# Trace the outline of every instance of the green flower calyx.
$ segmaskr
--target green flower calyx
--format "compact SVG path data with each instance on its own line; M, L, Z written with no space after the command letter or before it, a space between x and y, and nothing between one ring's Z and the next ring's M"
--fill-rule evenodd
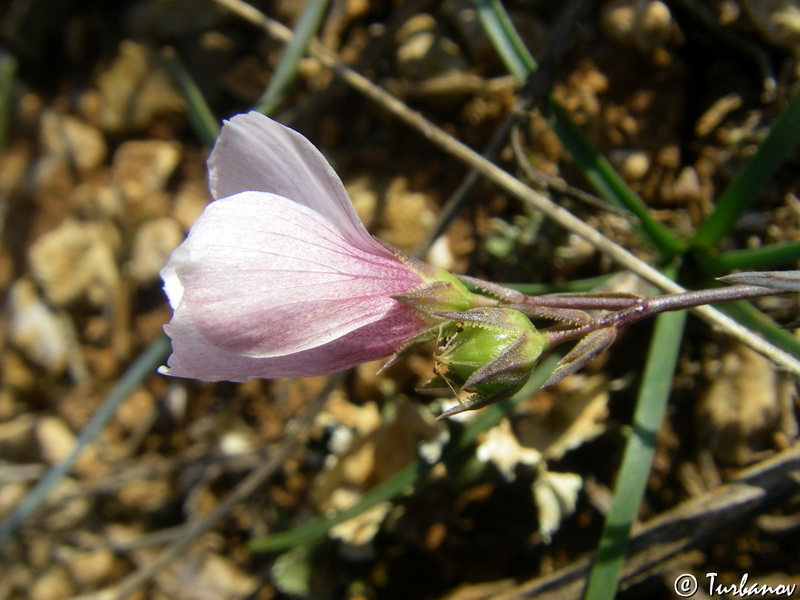
M463 312L440 313L436 316L446 320L434 328L436 347L434 354L434 378L422 386L421 390L440 391L450 391L455 394L459 404L445 412L440 418L483 407L508 397L519 391L527 381L540 355L547 347L547 336L536 329L525 315L511 308L488 307L471 309Z

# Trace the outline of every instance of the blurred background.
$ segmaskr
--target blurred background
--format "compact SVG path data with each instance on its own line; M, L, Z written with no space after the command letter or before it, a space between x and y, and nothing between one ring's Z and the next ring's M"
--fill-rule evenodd
M310 137L339 172L361 217L375 235L442 268L513 285L533 294L564 289L648 293L648 289L587 243L485 180L478 180L454 201L470 169L310 57L287 58L285 42L250 20L237 3L202 0L7 0L0 5L0 281L4 308L0 322L0 518L6 522L0 553L0 599L111 598L514 598L526 595L517 585L580 566L580 557L597 548L612 501L652 339L652 323L638 324L582 372L536 394L535 382L512 401L462 421L433 421L451 399L435 399L414 390L431 375L431 347L423 347L379 377L377 363L361 365L330 386L325 378L207 384L157 375L168 351L161 329L171 316L157 273L209 200L205 162L220 120L256 107ZM323 48L459 140L582 218L602 233L692 288L713 285L713 277L741 268L800 268L800 157L793 148L800 126L792 94L800 73L800 9L796 3L743 0L461 1L342 0L297 2L255 0L249 5L281 24L314 34ZM640 520L677 518L671 511L716 490L728 512L702 506L675 552L668 550L680 530L641 543L656 558L637 562L620 584L620 598L672 598L675 574L717 572L726 583L739 583L743 572L763 584L800 583L798 495L783 466L746 511L724 486L739 470L794 449L798 408L794 382L768 360L691 317L674 345L675 370L666 374L666 418L655 421L652 470L643 474L644 501L631 509ZM768 334L797 356L797 295L763 299L757 303ZM72 453L79 435L104 405L109 414L72 466L34 499L34 485ZM644 224L614 195L638 197L655 224ZM562 599L579 595L586 573L552 588ZM510 19L505 33L488 33L492 15ZM528 51L542 66L524 87ZM491 141L506 123L512 125L497 145ZM324 520L349 509L354 519ZM736 208L715 211L731 195ZM750 186L739 176L752 163Z

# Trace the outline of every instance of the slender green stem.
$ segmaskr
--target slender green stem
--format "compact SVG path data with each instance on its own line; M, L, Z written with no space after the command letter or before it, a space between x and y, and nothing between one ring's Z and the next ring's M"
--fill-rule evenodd
M630 530L636 518L645 490L655 451L655 441L665 415L687 312L663 313L657 320L639 393L630 436L625 450L610 510L606 520L600 543L584 595L584 600L607 600L615 596L628 544Z
M554 116L550 125L576 162L589 182L601 197L618 206L626 208L638 218L646 235L666 258L684 252L685 246L668 229L652 217L643 201L633 192L605 159L591 144L583 132L574 122L555 96L551 94L548 98L548 104ZM536 68L536 61L525 46L502 5L498 0L473 0L481 24L510 73L521 83L525 82Z
M501 286L531 296L552 294L581 293L589 293L597 288L609 283L616 274L608 274L582 279L569 280L561 284L556 285L545 283L502 283Z
M324 536L335 526L361 514L381 503L392 499L419 480L433 467L422 461L417 459L388 479L375 486L363 495L360 501L349 509L343 510L330 517L318 517L303 525L259 539L252 540L248 545L249 550L256 553L276 552L302 544L313 542Z
M780 326L750 303L746 302L734 302L719 307L721 311L735 319L743 325L753 331L755 335L760 335L776 347L795 357L800 357L800 341L787 329Z
M473 0L478 17L483 27L506 67L519 84L525 83L530 73L536 69L536 61L527 49L499 0Z

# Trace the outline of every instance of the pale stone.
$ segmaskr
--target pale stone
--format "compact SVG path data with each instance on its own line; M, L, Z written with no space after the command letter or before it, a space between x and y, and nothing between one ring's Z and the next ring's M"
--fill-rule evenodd
M52 565L43 573L35 578L28 591L30 600L60 600L72 597L75 593L75 589L65 568L61 565Z
M143 285L149 284L158 279L160 270L166 263L171 253L180 243L184 237L183 229L176 221L168 217L163 217L144 222L137 230L133 242L131 258L127 265L128 272L134 282Z
M791 52L796 55L800 54L800 6L796 0L744 0L744 6L745 10L752 21L768 42Z
M81 172L86 172L103 164L107 155L107 150L104 138L100 131L74 117L66 115L60 115L52 111L47 110L41 115L39 140L43 153L62 158Z
M67 219L56 229L38 238L29 250L29 263L34 279L43 290L48 301L55 306L65 306L79 300L86 300L95 306L103 306L111 300L114 290L119 284L119 274L110 242L112 229L97 223Z
M9 320L8 329L10 341L27 359L51 373L60 373L65 370L70 360L70 354L77 343L65 318L56 313L40 299L32 282L26 279L21 279L14 283L8 295L8 310Z
M401 77L410 80L422 80L432 78L449 72L465 70L468 65L458 45L451 39L444 35L437 25L435 18L431 14L422 13L414 16L407 21L398 33L399 46L396 53L397 70Z
M156 51L146 45L129 40L123 40L120 44L117 55L111 65L98 76L97 84L102 100L100 119L103 130L110 133L119 133L144 128L160 115L182 112L184 108L184 102L162 60Z
M65 565L72 578L81 588L90 589L100 586L104 581L108 580L114 565L114 553L108 549L102 549L94 551L77 552L68 558Z
M175 142L156 140L134 140L123 143L114 154L112 173L113 182L121 192L130 217L134 222L167 214L168 198L164 192L181 159L181 145Z

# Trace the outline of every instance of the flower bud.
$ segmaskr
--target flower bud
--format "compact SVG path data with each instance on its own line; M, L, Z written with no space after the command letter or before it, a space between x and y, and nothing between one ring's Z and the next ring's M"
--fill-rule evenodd
M464 312L439 313L435 316L448 320L439 326L439 335L434 356L434 371L436 376L421 388L427 390L451 390L459 401L459 405L445 412L440 418L483 407L508 397L519 391L528 379L539 356L547 348L547 336L536 329L525 315L513 309L492 307L472 309Z

